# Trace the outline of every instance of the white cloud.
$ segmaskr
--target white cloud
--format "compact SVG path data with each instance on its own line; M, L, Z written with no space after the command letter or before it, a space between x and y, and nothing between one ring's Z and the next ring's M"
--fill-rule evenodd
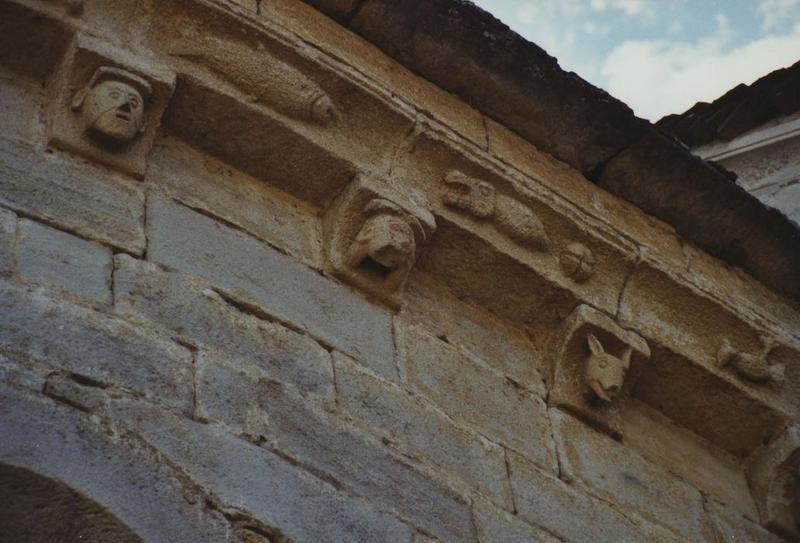
M654 11L655 3L651 0L590 0L590 5L593 10L597 12L601 12L607 9L616 9L622 11L627 15L631 16L644 15L648 15Z
M762 19L762 30L769 31L782 27L788 23L791 24L800 20L800 0L758 0L757 5L757 10Z
M605 60L600 72L607 82L605 86L610 93L624 101L640 116L655 120L667 114L683 112L697 101L711 101L739 83L749 83L773 70L793 64L800 58L800 24L796 24L789 33L764 37L737 47L729 47L731 32L727 18L717 16L717 32L695 42L676 42L664 40L628 41L616 47Z

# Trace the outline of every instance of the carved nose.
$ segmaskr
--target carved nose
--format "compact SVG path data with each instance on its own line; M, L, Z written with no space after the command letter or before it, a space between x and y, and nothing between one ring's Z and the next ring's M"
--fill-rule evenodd
M127 100L117 109L123 110L122 111L130 113L131 111L131 107L130 102L131 101Z

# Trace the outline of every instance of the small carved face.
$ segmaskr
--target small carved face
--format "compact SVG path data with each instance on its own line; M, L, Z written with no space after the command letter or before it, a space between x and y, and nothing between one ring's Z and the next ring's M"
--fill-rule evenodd
M398 216L390 214L378 214L367 219L358 234L351 249L351 261L355 266L363 263L364 258L368 257L375 263L389 272L408 267L413 263L415 255L415 240L413 231L407 222Z
M591 353L587 362L585 377L587 384L600 399L606 402L611 402L620 392L624 383L625 377L630 364L631 349L629 347L621 359L606 352L601 343L593 334L588 334L588 343Z
M83 120L87 133L93 137L120 144L129 143L144 131L144 102L140 93L130 85L121 81L107 80L99 83L89 90L82 107Z

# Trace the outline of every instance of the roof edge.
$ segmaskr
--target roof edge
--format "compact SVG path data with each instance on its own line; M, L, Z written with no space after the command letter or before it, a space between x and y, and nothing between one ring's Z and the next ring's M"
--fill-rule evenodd
M720 259L740 267L772 289L800 301L800 231L788 218L758 201L735 183L735 175L712 163L705 162L690 153L687 148L649 122L635 116L629 106L571 72L564 71L550 55L468 0L428 0L422 3L412 0L303 0L362 37L413 72L452 93L487 116L511 129L530 143L575 168L596 184L673 226L679 234Z

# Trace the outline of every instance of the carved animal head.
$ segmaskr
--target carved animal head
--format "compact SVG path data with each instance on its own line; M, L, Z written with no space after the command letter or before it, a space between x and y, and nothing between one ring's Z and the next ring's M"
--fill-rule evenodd
M364 211L371 214L365 221L348 250L348 264L355 268L367 267L382 276L389 276L396 272L407 271L412 266L416 256L416 236L411 224L412 219L402 212L399 207L385 200L377 199L371 202Z
M591 353L587 362L585 376L586 382L593 392L603 401L610 402L619 394L623 387L625 376L630 365L632 350L629 346L621 358L615 356L606 352L598 339L592 334L588 334L588 345Z

